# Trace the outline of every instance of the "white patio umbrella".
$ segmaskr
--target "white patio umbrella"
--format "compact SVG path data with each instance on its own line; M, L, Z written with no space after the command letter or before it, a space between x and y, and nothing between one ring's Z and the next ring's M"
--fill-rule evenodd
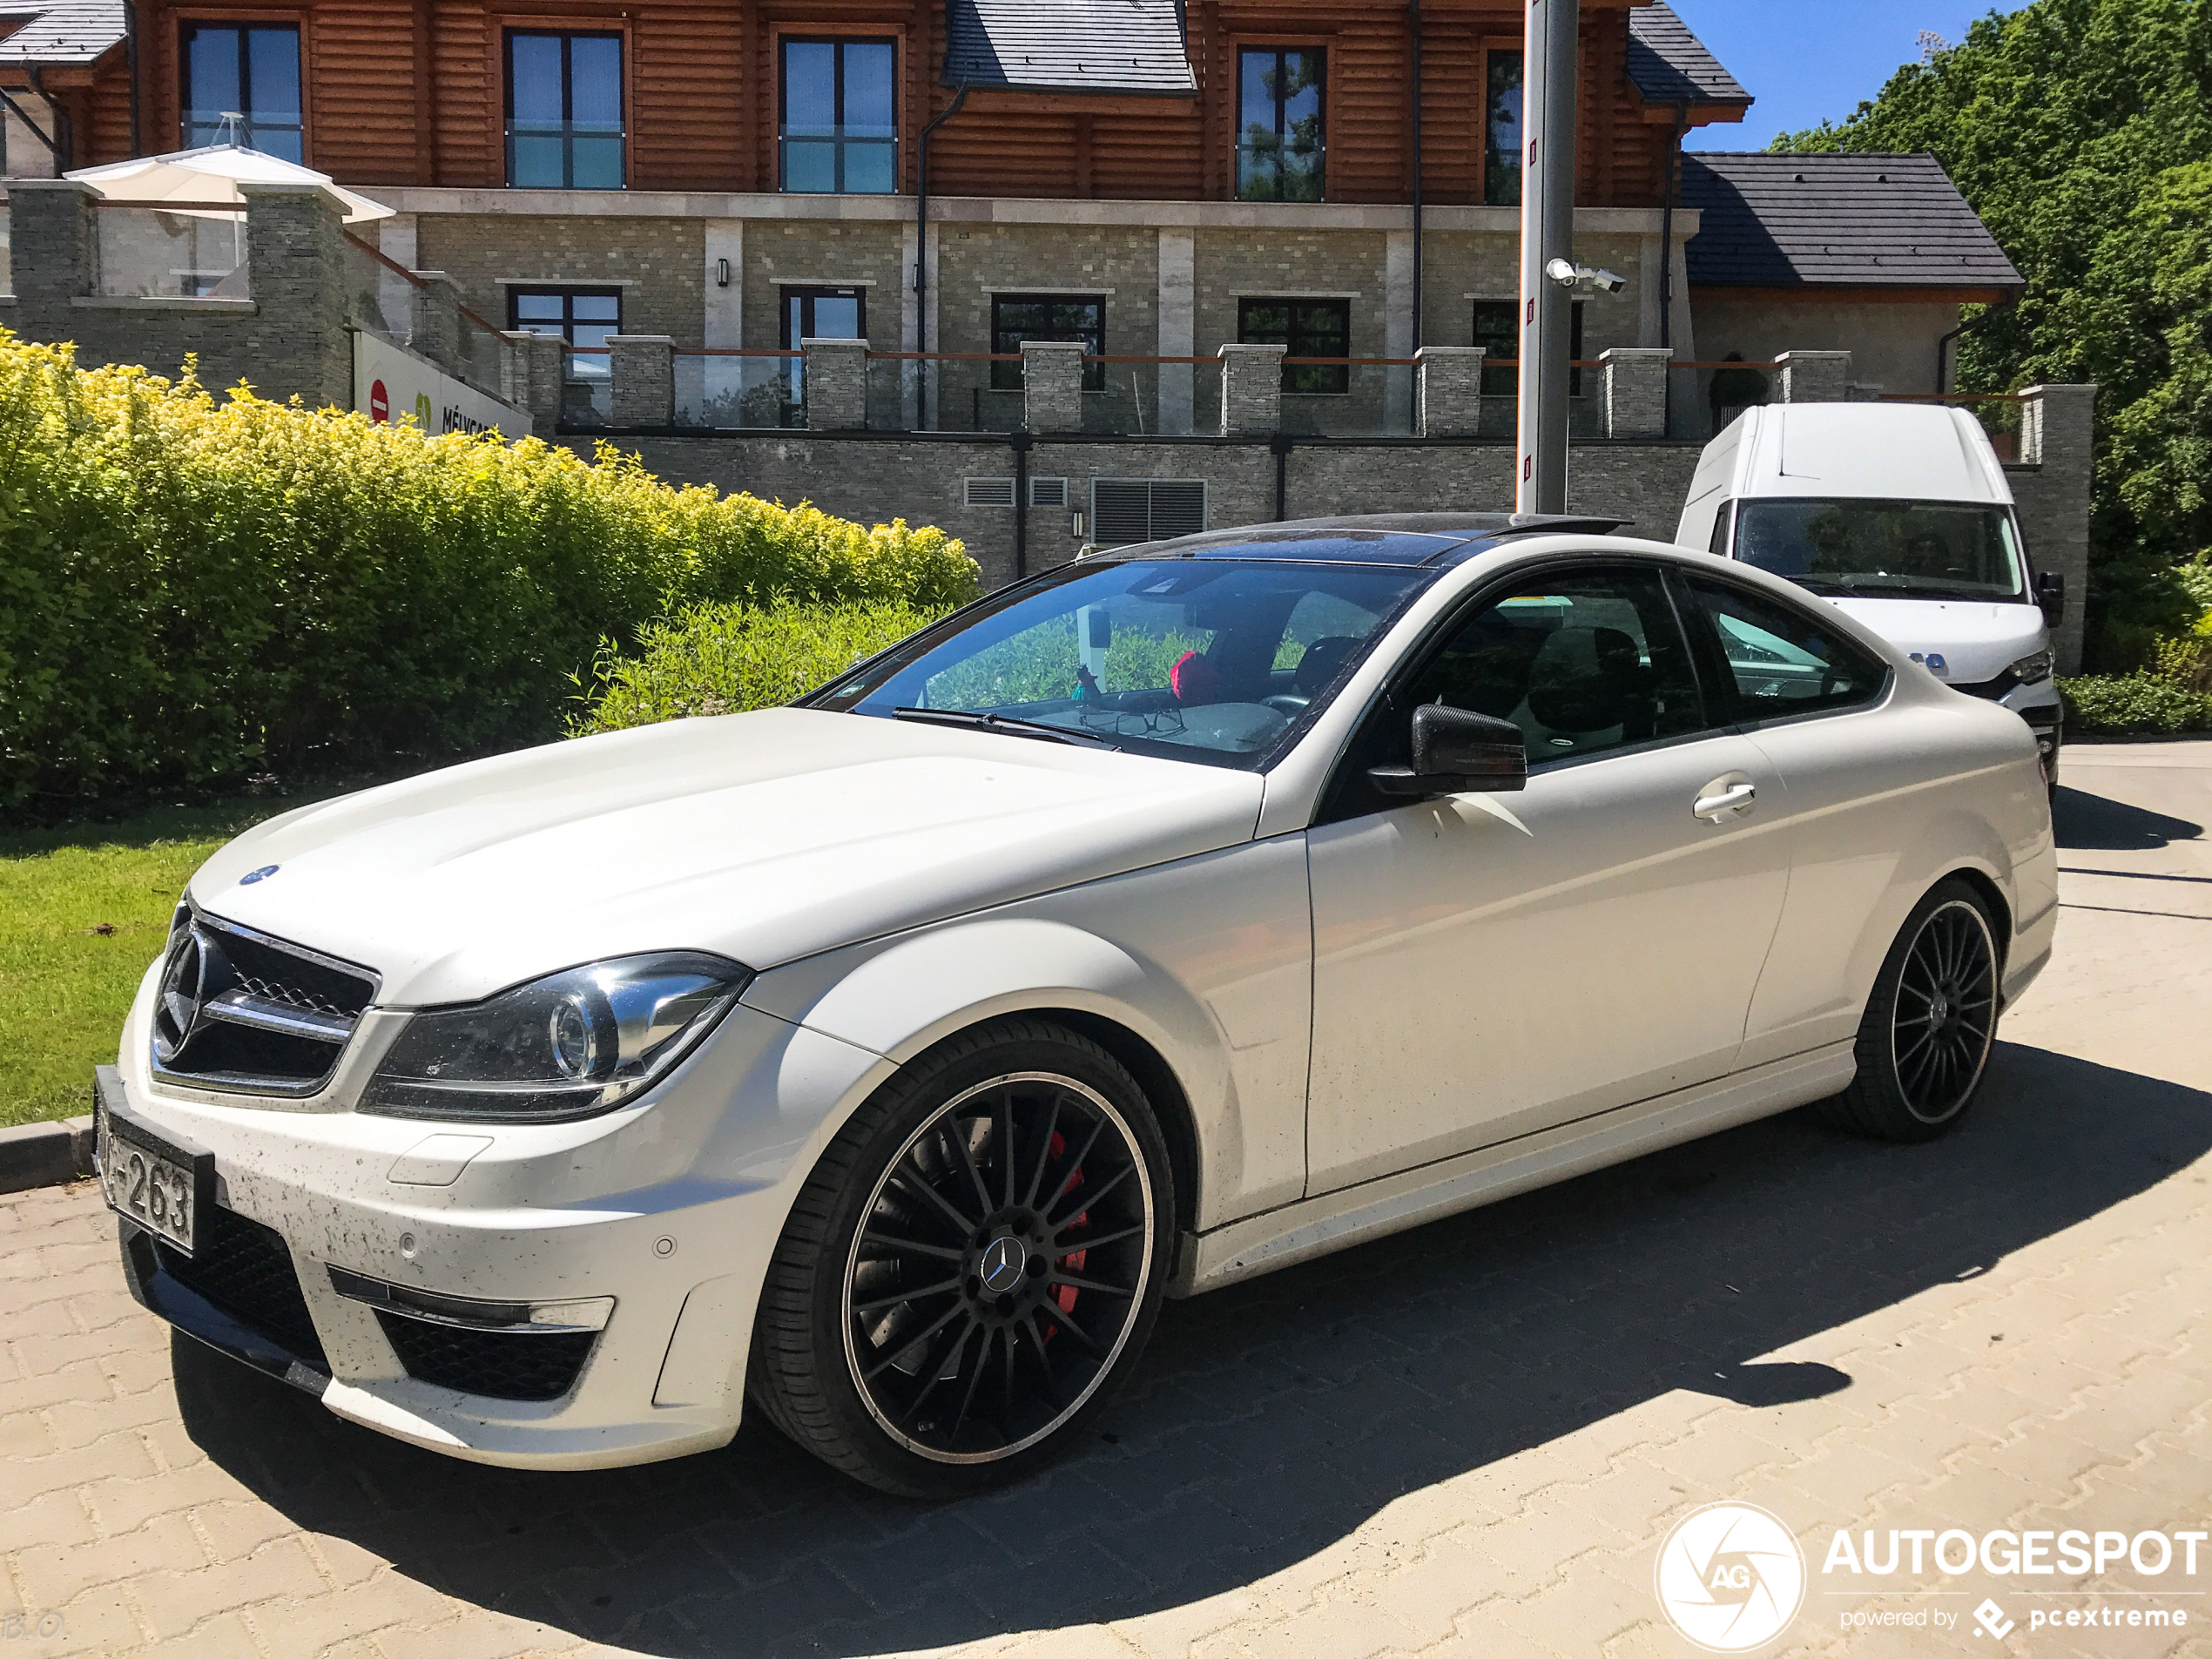
M321 185L347 203L344 222L352 226L392 216L396 211L334 184L329 176L282 158L237 145L219 145L76 170L64 176L88 184L102 196L202 218L233 217L227 213L192 213L193 208L235 209L246 204L237 187L241 182L283 182Z

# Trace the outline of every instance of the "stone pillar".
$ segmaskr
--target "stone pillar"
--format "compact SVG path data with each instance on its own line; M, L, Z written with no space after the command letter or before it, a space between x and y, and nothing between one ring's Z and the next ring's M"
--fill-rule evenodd
M312 407L353 406L352 347L347 320L342 199L319 184L241 181L237 187L245 201L249 293L257 307L254 354L266 366L262 385L266 395L299 395Z
M1281 428L1282 362L1288 347L1279 344L1224 344L1217 349L1221 362L1222 397L1220 435L1224 436L1271 435Z
M502 396L530 415L535 435L550 441L562 414L564 393L565 346L558 337L515 330L503 335L509 347L507 362L509 377L502 386Z
M1669 349L1615 347L1601 354L1605 436L1614 439L1656 439L1666 435L1669 364L1673 354Z
M99 283L96 193L89 185L75 180L10 179L6 185L10 198L13 285L17 311L5 320L31 339L44 341L74 338L77 330L65 320L73 298L97 293Z
M1081 431L1082 423L1082 344L1078 341L1024 341L1020 345L1024 388L1023 421L1028 430L1042 433Z
M417 271L421 285L414 288L415 304L408 343L412 349L448 373L459 375L461 344L460 291L456 281L442 271Z
M2028 554L2038 571L2056 571L2066 578L2066 614L2053 638L2060 674L2080 672L2088 584L2087 553L2094 408L2098 388L2094 384L2048 384L2025 388L2020 410L2020 463L2006 469Z
M1161 357L1189 357L1195 354L1195 240L1190 229L1161 229L1157 233L1157 295L1156 352ZM1196 365L1187 363L1162 363L1158 367L1157 430L1164 435L1184 435L1193 433L1196 415L1195 388Z
M815 430L864 430L867 424L867 343L864 340L811 338L799 341L803 365L803 382L806 428Z
M674 425L673 340L671 336L618 334L608 337L611 384L611 424L619 428L665 428Z
M1447 347L1425 346L1415 351L1420 437L1471 437L1478 435L1480 414L1482 368L1486 354L1484 347Z
M1774 361L1778 377L1779 401L1785 402L1839 401L1844 400L1851 354L1846 351L1785 351Z

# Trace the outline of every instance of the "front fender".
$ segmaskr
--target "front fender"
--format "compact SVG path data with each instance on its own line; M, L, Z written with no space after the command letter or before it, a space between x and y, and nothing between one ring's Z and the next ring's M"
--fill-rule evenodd
M1201 1229L1301 1195L1305 1181L1305 1069L1310 1035L1311 931L1302 836L1238 846L1073 888L991 913L840 949L764 973L745 993L748 1005L902 1064L954 1033L1009 1013L1066 1009L1111 1022L1150 1048L1177 1079L1190 1109L1197 1157L1197 1217Z

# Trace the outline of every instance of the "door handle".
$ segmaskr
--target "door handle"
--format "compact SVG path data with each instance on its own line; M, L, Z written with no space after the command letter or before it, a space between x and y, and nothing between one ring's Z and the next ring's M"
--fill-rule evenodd
M1730 784L1714 792L1701 794L1692 804L1693 817L1717 823L1729 814L1750 810L1756 799L1756 786L1748 780Z

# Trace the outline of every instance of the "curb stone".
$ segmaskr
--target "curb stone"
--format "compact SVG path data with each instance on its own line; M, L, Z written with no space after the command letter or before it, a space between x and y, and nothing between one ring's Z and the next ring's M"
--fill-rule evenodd
M94 1119L90 1114L68 1119L0 1129L0 1194L43 1186L65 1184L92 1174Z

